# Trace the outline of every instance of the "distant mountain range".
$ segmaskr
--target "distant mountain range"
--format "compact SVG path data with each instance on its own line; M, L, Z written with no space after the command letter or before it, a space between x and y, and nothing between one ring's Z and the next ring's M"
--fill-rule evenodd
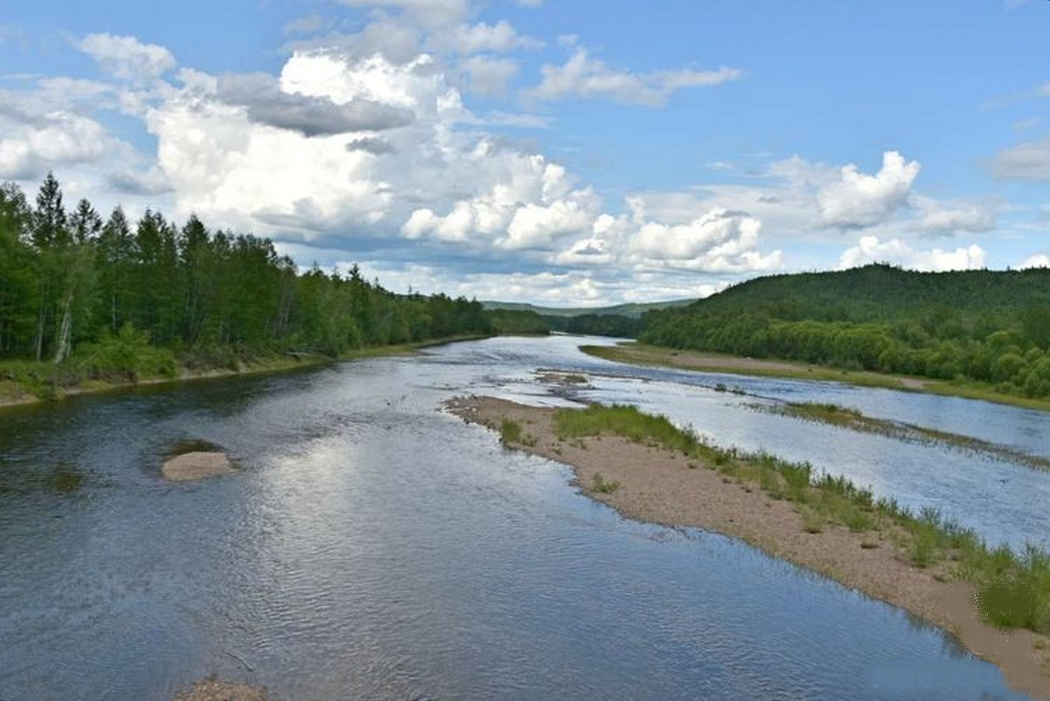
M650 303L629 303L604 307L570 308L545 307L524 303L493 301L481 301L483 307L488 310L532 311L542 316L551 317L565 317L569 318L587 315L610 316L623 316L631 318L639 318L647 311L686 306L697 300L691 299Z

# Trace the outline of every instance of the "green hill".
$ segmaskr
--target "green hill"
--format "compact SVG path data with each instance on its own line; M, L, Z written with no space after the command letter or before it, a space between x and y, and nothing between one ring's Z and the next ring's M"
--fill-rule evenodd
M1050 269L929 273L907 271L884 265L875 265L844 271L773 276L751 280L688 306L646 313L640 339L651 344L758 357L774 357L854 368L992 383L1001 391L1036 396L1050 396Z
M691 304L693 300L675 300L666 302L648 303L627 303L619 305L593 308L578 307L574 308L545 307L524 303L493 301L485 301L481 302L485 310L533 311L544 317L611 316L622 316L632 318L639 318L646 312Z

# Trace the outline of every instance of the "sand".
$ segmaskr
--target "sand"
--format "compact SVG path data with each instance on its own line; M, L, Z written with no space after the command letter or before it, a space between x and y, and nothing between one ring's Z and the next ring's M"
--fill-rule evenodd
M900 607L954 634L969 651L999 666L1010 687L1038 698L1050 699L1050 640L1026 630L1003 631L982 623L975 605L972 585L957 581L942 581L945 572L937 568L921 569L911 565L893 542L872 533L855 533L829 524L821 533L806 533L801 517L789 502L772 500L759 490L744 486L682 456L660 448L645 447L622 438L606 436L587 439L581 444L557 441L552 428L552 409L529 407L490 397L472 397L453 400L446 408L466 421L497 429L503 417L519 422L531 445L512 446L571 466L582 492L611 506L628 518L671 526L695 527L739 538L771 554L827 576L872 597ZM598 472L604 480L621 483L613 493L598 493L590 489Z
M162 473L166 479L177 482L190 481L228 474L233 472L233 468L226 454L221 452L191 452L177 456L165 462L162 468Z

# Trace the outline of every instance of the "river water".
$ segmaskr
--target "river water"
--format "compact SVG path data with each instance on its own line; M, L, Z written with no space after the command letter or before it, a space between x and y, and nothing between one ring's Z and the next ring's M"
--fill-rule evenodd
M1050 474L956 450L862 435L757 411L755 401L836 401L878 415L1005 443L1034 454L1045 454L1046 415L972 402L813 383L773 381L633 368L584 357L576 344L609 341L556 337L548 339L493 339L432 349L420 357L375 359L266 378L240 378L69 399L61 404L0 412L0 699L168 699L176 689L211 673L267 686L277 699L779 699L1015 699L996 668L967 654L948 636L899 611L719 535L633 523L576 493L564 465L501 449L494 435L439 411L443 400L469 392L544 404L566 403L565 391L539 380L540 367L584 372L591 382L572 399L632 402L687 424L717 442L770 452L842 472L910 505L934 504L992 539L1018 543L1050 532L1041 509ZM181 485L165 483L158 472L166 455L184 441L206 441L226 448L243 468L231 477ZM715 391L717 382L734 384L755 397Z

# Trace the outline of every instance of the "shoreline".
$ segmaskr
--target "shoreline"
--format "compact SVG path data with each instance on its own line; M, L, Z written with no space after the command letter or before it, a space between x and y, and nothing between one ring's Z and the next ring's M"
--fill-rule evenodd
M58 397L41 397L33 394L10 380L0 380L0 411L60 402L71 397L120 391L132 389L247 376L290 372L355 360L369 358L412 354L422 349L462 341L479 340L488 336L466 336L435 339L414 343L364 348L336 357L300 354L296 355L274 355L257 361L244 363L237 368L219 367L195 370L181 368L178 377L156 377L124 381L90 380L68 387L60 387Z
M974 587L968 583L950 580L944 564L923 570L909 563L907 556L885 533L855 532L841 526L828 525L820 533L807 532L802 516L789 501L773 499L760 490L726 477L691 458L610 435L562 441L556 437L552 423L553 409L526 406L486 396L454 399L445 408L465 421L499 431L505 419L522 426L522 436L504 444L570 466L582 493L615 509L626 518L673 527L696 527L742 540L772 555L828 577L869 596L904 609L954 635L972 653L998 666L1011 689L1050 701L1050 640L1023 628L1005 631L983 623L974 602Z
M701 372L734 374L746 376L835 382L864 387L875 387L990 402L1032 410L1050 412L1050 400L1034 399L996 392L971 385L957 385L947 381L915 376L889 374L859 370L847 370L795 361L751 358L697 351L652 346L629 340L613 346L581 346L580 350L587 355L625 364L662 367Z

